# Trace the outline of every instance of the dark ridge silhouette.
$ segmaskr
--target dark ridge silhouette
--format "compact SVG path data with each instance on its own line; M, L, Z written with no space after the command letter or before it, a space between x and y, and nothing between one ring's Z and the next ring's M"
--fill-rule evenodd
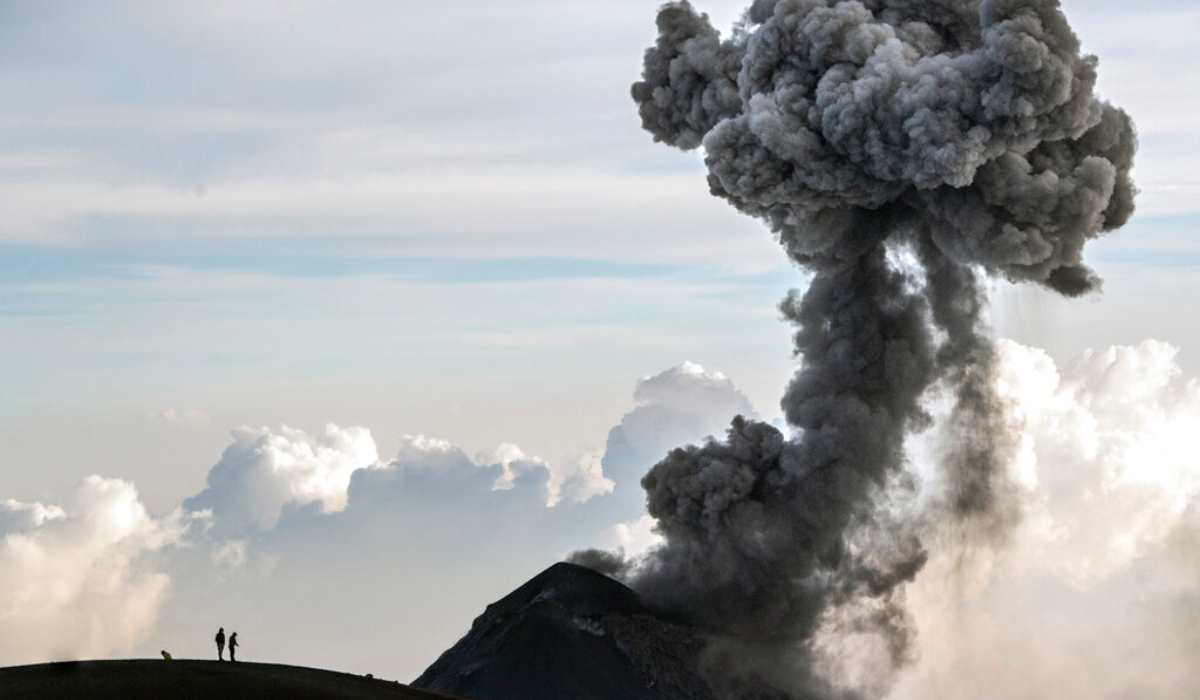
M399 683L332 671L276 664L156 659L152 660L78 661L0 668L0 697L27 700L63 700L73 698L100 700L208 700L219 698L223 700L463 700L447 694L411 688Z
M697 670L703 662L704 644L690 626L651 614L628 587L587 567L558 562L492 605L474 621L469 633L437 659L411 686L448 692L477 700L711 700L715 696ZM752 692L745 697L766 698Z

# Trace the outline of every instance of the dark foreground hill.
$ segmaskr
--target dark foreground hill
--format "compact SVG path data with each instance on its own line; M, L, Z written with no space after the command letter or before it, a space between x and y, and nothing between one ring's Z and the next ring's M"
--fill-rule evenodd
M453 696L408 687L397 683L324 670L273 664L160 659L155 660L80 661L0 668L0 698L28 700L65 700L79 698L94 700L453 700Z
M710 700L714 697L695 669L703 643L690 627L660 618L648 611L629 588L590 569L570 564L557 563L491 606L475 620L470 631L411 684L415 687L435 689L478 700Z

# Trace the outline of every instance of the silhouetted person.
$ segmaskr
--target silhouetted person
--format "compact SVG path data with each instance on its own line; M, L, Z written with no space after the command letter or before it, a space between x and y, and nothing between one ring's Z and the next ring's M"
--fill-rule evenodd
M235 656L235 651L238 644L237 637L237 633L233 632L229 639L229 643L230 661L232 662L236 661Z
M215 637L215 641L218 649L218 659L223 661L223 654L226 640L223 627L221 627Z

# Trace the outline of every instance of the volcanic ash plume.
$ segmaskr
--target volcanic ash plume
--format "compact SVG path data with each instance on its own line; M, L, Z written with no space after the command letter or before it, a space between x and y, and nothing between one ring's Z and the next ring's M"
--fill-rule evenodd
M655 139L685 150L703 146L711 192L771 226L791 258L813 274L809 288L782 301L802 364L781 400L795 440L764 423L736 419L725 441L675 449L642 481L665 544L624 575L651 605L690 620L706 633L718 658L797 697L848 694L814 676L820 629L845 628L873 638L877 682L859 679L854 687L868 695L885 692L888 673L908 660L910 631L901 595L927 557L908 516L892 506L905 481L904 437L931 423L922 403L937 389L953 404L946 426L953 433L942 464L947 489L939 516L964 531L1000 538L1015 514L1002 471L1013 450L1003 403L993 390L994 348L981 323L983 274L1034 282L1071 297L1097 289L1100 280L1081 260L1085 242L1124 223L1132 212L1134 188L1129 177L1136 137L1128 115L1093 95L1097 60L1080 53L1080 44L1054 0L757 0L727 40L685 1L668 4L658 14L659 41L645 55L643 79L632 87L645 126Z

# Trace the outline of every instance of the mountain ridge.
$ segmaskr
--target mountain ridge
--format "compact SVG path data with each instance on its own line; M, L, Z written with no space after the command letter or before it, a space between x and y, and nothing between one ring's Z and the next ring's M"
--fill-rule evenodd
M216 697L225 700L466 700L446 693L415 688L400 683L329 670L279 664L180 659L128 659L55 662L0 668L0 688L3 696L28 700L61 700L65 698L88 698L92 700L209 700Z

